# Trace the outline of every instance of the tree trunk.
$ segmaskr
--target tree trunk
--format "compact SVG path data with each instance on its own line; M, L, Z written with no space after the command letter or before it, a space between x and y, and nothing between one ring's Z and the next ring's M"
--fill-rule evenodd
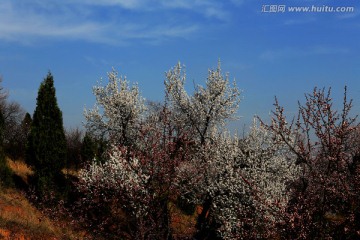
M207 239L210 231L209 226L210 228L209 220L208 218L210 209L212 204L212 198L209 196L207 196L203 204L203 208L199 216L198 217L196 226L197 230L197 231L194 237L197 240Z

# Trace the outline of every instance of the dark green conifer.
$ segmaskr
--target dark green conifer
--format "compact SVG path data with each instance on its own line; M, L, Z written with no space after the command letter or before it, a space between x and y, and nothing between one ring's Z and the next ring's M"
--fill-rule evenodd
M93 160L96 155L97 149L96 143L91 135L87 132L86 133L83 139L82 144L81 152L82 164L89 164Z
M53 77L50 72L41 84L39 88L36 108L34 113L30 131L27 142L26 157L26 162L33 167L35 174L35 186L40 193L44 193L56 190L56 186L57 180L61 179L61 170L66 164L66 140L63 125L62 113L57 104L56 94Z
M25 115L23 120L22 121L21 126L22 130L22 134L27 137L30 131L31 123L32 125L32 120L31 115L27 112Z

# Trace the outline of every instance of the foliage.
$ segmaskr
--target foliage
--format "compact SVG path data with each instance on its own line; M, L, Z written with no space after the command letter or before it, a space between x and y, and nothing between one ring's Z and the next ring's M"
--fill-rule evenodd
M25 153L26 137L27 132L23 127L22 123L25 114L24 111L18 103L13 101L8 101L8 94L0 85L0 108L4 119L3 140L5 154L13 159L24 158ZM0 77L0 83L3 81Z
M36 188L41 194L49 191L55 190L56 186L56 181L60 179L61 175L61 169L65 167L66 159L66 140L63 126L62 115L57 103L53 77L50 72L40 85L38 93L36 109L33 116L33 120L28 138L26 153L26 163L33 167L35 174Z
M25 153L26 137L26 130L22 128L22 121L25 115L24 111L17 102L5 102L3 109L5 119L4 138L4 146L6 155L14 159L24 158Z
M82 162L87 164L92 162L96 155L96 145L95 141L87 131L82 141L81 154L81 156Z
M13 184L12 179L12 172L8 166L6 160L3 145L4 133L5 123L4 119L1 108L0 110L0 187L3 186L7 187L12 185Z
M94 159L98 162L105 162L106 154L106 150L107 140L95 136L87 131L84 136L82 141L81 148L81 153L80 151L82 165L85 166L92 163Z
M79 169L79 168L82 163L81 157L82 141L82 135L83 135L82 131L78 128L74 129L70 129L66 131L65 132L67 147L67 160L66 162L67 168Z

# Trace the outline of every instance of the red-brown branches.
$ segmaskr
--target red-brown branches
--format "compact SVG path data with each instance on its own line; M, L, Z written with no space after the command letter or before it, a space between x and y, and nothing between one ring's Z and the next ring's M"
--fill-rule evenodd
M356 222L354 216L358 214L358 205L355 200L359 198L357 190L358 186L354 181L358 174L350 170L354 163L356 156L356 144L353 138L357 125L355 125L356 117L350 117L350 112L352 105L352 101L347 101L345 87L343 106L340 112L334 109L330 88L327 92L323 89L314 88L314 92L305 95L306 101L303 105L299 103L299 113L295 121L288 125L283 109L276 100L271 125L266 126L289 145L298 158L297 163L302 167L302 176L293 187L293 195L288 207L288 224L284 227L288 233L301 239L318 238L338 238L355 236L357 231L353 227ZM292 134L296 134L296 144L292 145L288 138Z

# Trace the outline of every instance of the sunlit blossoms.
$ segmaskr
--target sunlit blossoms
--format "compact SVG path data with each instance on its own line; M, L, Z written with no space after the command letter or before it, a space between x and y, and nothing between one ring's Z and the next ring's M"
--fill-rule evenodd
M108 74L108 83L105 87L100 85L93 88L93 92L96 98L96 104L94 108L89 110L85 110L86 126L88 130L98 135L109 135L113 142L115 142L126 145L134 144L136 133L139 126L140 117L144 113L145 109L144 99L140 95L137 85L130 86L125 77L119 77L117 72L114 70Z
M229 133L213 136L214 143L203 147L194 157L191 162L179 168L180 179L187 179L188 186L182 186L185 192L193 192L194 199L188 199L198 203L209 202L208 217L213 218L213 224L218 226L217 233L225 239L253 238L257 236L270 237L267 228L274 228L276 224L282 221L281 215L285 210L288 200L288 190L287 186L299 176L299 168L295 164L295 155L290 152L288 146L280 141L277 141L271 133L255 122L249 135L243 139L236 137L231 137ZM189 169L198 169L198 171L191 170Z
M129 206L132 210L134 215L139 216L146 213L146 206L143 201L146 196L147 192L146 186L150 176L144 173L141 165L136 157L128 157L124 156L124 152L120 148L114 147L110 150L110 154L108 159L104 164L95 162L90 165L89 169L80 171L79 175L81 182L87 189L97 191L110 191L115 195L119 192L127 194L129 196L124 196L129 202Z
M171 70L166 73L166 79L165 83L167 99L176 117L182 121L183 127L190 128L197 136L195 140L199 140L202 145L206 141L212 128L223 126L229 120L237 118L234 115L238 109L240 101L240 92L234 81L232 86L230 83L228 75L223 76L219 62L216 70L209 70L205 88L202 86L197 86L193 95L192 96L188 95L185 89L185 85L186 75L180 63Z
M240 92L235 83L231 84L228 75L223 75L219 64L215 70L209 70L205 86L196 86L193 93L189 94L185 88L186 74L180 63L165 74L165 101L161 103L150 103L146 106L136 85L131 87L126 79L119 77L115 71L108 74L109 82L105 87L98 86L93 89L97 102L94 109L85 112L87 130L105 138L108 145L102 161L95 161L80 171L78 188L94 211L102 216L101 221L96 218L95 224L100 224L125 239L198 239L328 239L346 236L350 239L360 236L359 192L360 154L359 144L355 144L359 132L354 118L349 117L351 102L347 102L345 93L343 108L340 114L333 109L330 92L318 91L306 95L306 103L299 106L299 116L288 123L283 109L276 100L271 122L268 124L256 117L249 132L241 138L227 129L228 121L236 118L240 100Z

